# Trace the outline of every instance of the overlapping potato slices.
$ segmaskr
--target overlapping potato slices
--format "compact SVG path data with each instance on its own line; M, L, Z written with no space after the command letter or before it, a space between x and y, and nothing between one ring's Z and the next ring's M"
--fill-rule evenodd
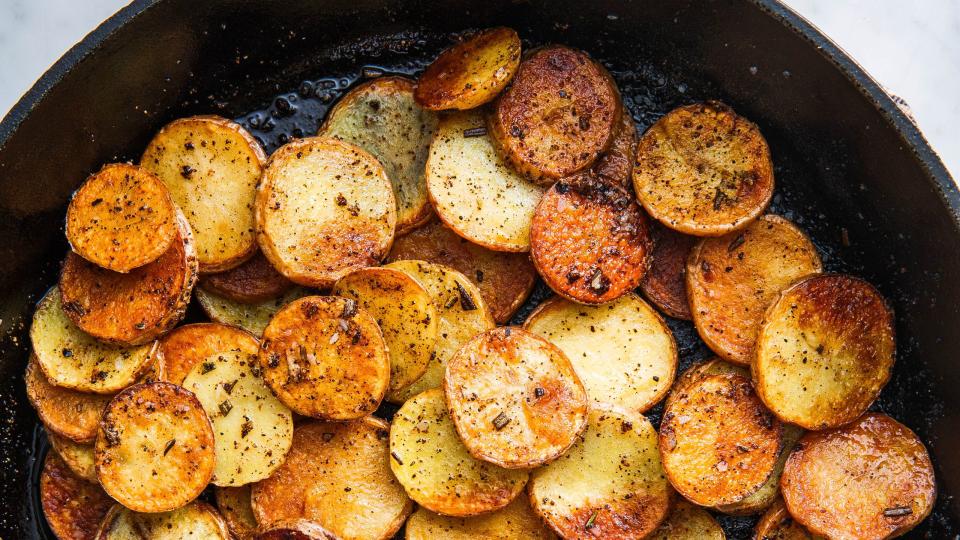
M235 487L216 487L214 494L217 508L224 519L232 535L238 540L252 540L258 531L259 527L252 509L251 498L251 485Z
M59 435L48 429L47 434L47 439L52 449L63 461L75 475L89 482L98 483L99 481L96 474L94 452L92 443L79 443Z
M253 335L243 329L218 323L195 323L179 327L162 338L159 345L159 354L165 367L166 376L162 379L182 386L184 379L193 368L211 356L221 352L239 352L256 355L259 350L259 343Z
M782 499L777 499L757 523L754 534L755 540L822 540L822 537L812 534L791 517Z
M211 320L221 324L240 328L258 337L262 335L273 316L284 306L295 300L311 294L310 290L299 286L293 288L279 298L266 300L255 303L242 303L210 291L201 286L195 289L195 297L203 310Z
M141 513L128 509L121 505L114 505L102 522L95 540L180 540L186 538L193 538L209 540L231 540L230 533L222 517L214 508L203 502L195 501L187 505L171 511L155 513Z
M304 519L291 520L275 523L262 532L258 533L254 538L257 540L341 540L315 522Z
M217 295L239 303L252 304L273 300L281 297L287 292L294 287L293 283L280 274L262 254L258 252L254 256L235 268L220 273L205 275L200 282L200 286Z
M103 518L115 503L97 484L79 476L54 452L49 452L46 457L40 476L40 502L48 524L59 540L86 540L94 537Z
M454 517L438 514L421 507L411 515L406 524L405 535L406 540L539 540L553 540L557 537L541 521L531 507L527 497L519 496L503 508L489 513L468 517Z
M773 470L767 480L758 490L737 502L726 505L718 505L715 509L726 514L737 515L752 515L761 513L770 508L780 493L780 482L785 464L804 432L803 428L783 422L783 432L780 452Z
M640 290L644 296L666 315L677 319L692 320L692 315L686 287L686 267L690 252L697 242L697 238L668 229L657 222L653 222L650 227L652 243L651 264L640 285Z
M98 394L81 392L68 388L53 385L43 373L35 356L29 359L25 375L26 394L46 429L74 442L89 443L95 439L101 414L113 396L106 394Z
M667 519L648 539L652 540L725 540L725 533L719 524L708 511L681 499L675 503Z
M615 129L615 135L609 148L597 159L592 168L593 172L598 176L628 190L633 190L632 174L638 141L636 127L630 112L626 107L622 107L620 120Z

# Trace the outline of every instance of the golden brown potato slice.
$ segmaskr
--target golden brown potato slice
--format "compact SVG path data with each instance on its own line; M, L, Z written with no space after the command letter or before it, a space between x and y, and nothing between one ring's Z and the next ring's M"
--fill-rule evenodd
M476 335L495 326L493 319L477 287L463 274L443 265L413 260L403 260L390 263L386 267L406 272L419 282L432 297L438 312L438 338L434 354L428 363L426 372L413 384L398 392L391 392L387 398L391 402L401 404L424 390L441 387L447 362L464 344Z
M304 519L297 519L295 520L285 521L272 524L269 528L260 533L255 536L255 540L341 540L315 522Z
M426 221L431 216L424 174L430 145L439 122L436 113L424 109L414 101L414 81L403 77L389 76L374 79L358 86L342 97L328 114L318 133L319 136L336 138L363 148L379 160L392 184L397 206L397 235L407 231Z
M201 286L218 295L240 303L253 304L272 300L280 297L294 287L294 283L284 277L279 273L261 253L257 252L254 256L235 268L220 273L207 275L200 282Z
M725 533L714 517L706 510L681 499L673 507L666 521L650 536L648 540L725 540Z
M40 368L35 356L31 356L24 376L27 396L43 424L50 432L58 434L75 442L88 443L95 439L101 413L112 398L112 395L85 393L67 388L52 385Z
M52 431L47 431L47 439L54 451L62 459L75 475L89 482L99 483L99 481L96 475L94 453L92 444L82 443L78 443L67 438L59 435Z
M644 539L655 530L667 516L672 492L663 470L657 448L657 433L647 419L639 414L594 407L589 414L588 427L580 442L558 460L533 472L528 490L531 504L548 525L564 538L608 538L618 540Z
M195 234L197 255L202 273L221 272L237 266L252 255L256 248L253 206L256 188L266 161L266 154L256 140L239 124L217 116L197 116L177 120L163 127L148 145L141 158L141 166L157 175L168 187L175 203L183 210Z
M384 396L389 385L390 363L387 348L376 320L352 299L336 297L309 296L292 302L276 313L264 332L259 357L264 380L276 396L295 412L301 415L328 420L349 420L363 417L376 410Z
M340 278L358 268L377 265L390 249L397 221L397 208L392 185L383 167L375 157L357 146L331 138L314 137L292 141L274 152L259 184L256 201L256 217L259 245L267 259L288 279L306 286L329 288Z
M259 343L255 337L246 331L235 327L217 323L196 323L178 327L160 340L159 352L162 357L166 372L165 380L181 386L185 377L194 367L212 355L221 352L235 351L256 355L259 350Z
M687 297L686 282L686 266L690 251L697 242L697 238L674 231L654 222L650 228L653 247L650 267L640 284L640 289L644 296L660 310L670 317L687 320L692 320L690 304Z
M95 445L96 470L100 482L109 495L126 507L137 512L163 512L181 507L198 496L210 481L215 465L214 434L209 420L197 398L189 391L171 383L157 382L132 386L116 396L104 411Z
M782 445L773 471L763 485L756 491L740 501L727 505L721 505L714 508L724 513L738 516L758 514L768 509L780 494L780 481L786 461L804 432L802 428L784 422Z
M279 298L267 300L253 304L241 303L198 287L195 291L195 295L200 306L210 319L220 324L238 327L258 337L262 335L268 323L280 308L295 300L312 294L307 288L295 287Z
M781 482L783 496L790 514L811 531L832 538L890 538L898 536L913 528L931 513L936 495L935 477L929 454L921 441L910 429L888 416L877 413L868 413L846 426L826 431L806 433L787 461Z
M726 360L744 365L749 365L764 312L775 299L780 291L801 277L822 272L822 266L816 248L802 231L786 219L773 215L765 215L747 226L744 230L716 238L704 239L693 248L688 258L686 274L687 293L694 322L701 337L712 350Z
M59 540L87 540L94 537L101 521L115 502L98 485L76 475L56 453L50 452L46 457L40 477L40 500L44 515L49 526Z
M645 215L632 196L622 189L589 173L558 181L544 196L534 214L531 232L531 257L537 269L547 284L558 294L580 303L597 304L616 299L639 285L649 267L652 244Z
M656 122L639 140L633 176L634 187L638 198L650 215L665 225L680 232L697 236L717 236L741 229L762 213L768 205L774 190L773 168L768 145L756 125L735 113L730 107L718 102L711 102L678 107Z
M397 239L386 261L409 260L421 260L448 266L470 278L477 286L490 309L494 319L499 324L506 323L527 298L534 287L537 273L528 256L518 253L509 253L493 251L468 241L453 232L439 221L435 220Z
M726 505L740 501L760 488L774 470L782 443L782 425L765 408L754 392L749 379L740 375L728 373L703 376L685 386L681 394L669 401L660 428L660 447L664 468L673 486L687 499L702 506Z
M767 406L782 420L813 430L848 424L866 410L889 380L896 353L894 320L892 312L879 292L867 282L851 276L833 274L809 277L783 291L767 312L758 337L752 370L758 394Z
M444 388L451 417L465 446L473 457L507 468L533 468L552 461L569 449L586 426L588 400L586 392L571 363L561 349L537 335L518 328L507 327L489 330L468 341L450 360L445 371Z
M178 236L177 210L165 185L153 174L132 164L108 164L98 172L90 176L74 194L68 207L66 219L66 235L73 251L88 261L107 269L124 273L156 260L169 248Z
M415 93L416 101L429 110L464 110L476 108L492 100L505 88L516 72L520 62L521 44L519 37L512 28L498 27L481 31L467 38L444 51L429 65L419 79Z
M755 527L754 540L823 540L820 536L814 535L793 519L788 512L783 500L778 498L775 502L761 518Z
M608 150L598 158L592 169L595 174L627 190L633 190L632 173L637 145L637 136L636 127L630 112L623 106L619 122L615 129L614 138Z
M744 367L729 363L715 357L692 365L678 377L670 392L664 406L669 408L671 403L678 397L687 395L687 391L693 383L707 376L713 375L730 374L739 375L745 378L750 378L750 372Z
M519 252L529 251L531 219L544 189L522 177L498 156L484 126L483 114L477 110L446 115L441 119L426 166L426 181L430 199L437 214L443 222L455 232L470 241L496 251Z
M621 120L621 100L614 82L606 70L583 52L553 44L534 51L521 63L510 87L503 92L495 102L488 122L491 134L500 151L521 173L535 181L548 183L588 168L609 148L617 127Z
M397 392L412 384L425 373L429 360L434 353L438 336L438 317L432 296L415 279L405 272L389 268L366 268L354 272L339 280L330 294L356 300L361 308L375 318L380 328L390 356L390 375L389 392Z
M256 534L259 528L252 509L251 500L251 485L236 487L217 487L215 491L215 498L217 507L233 536L238 540L252 540Z
M115 504L100 525L96 540L178 540L187 539L220 540L231 540L230 532L223 519L215 509L204 502L196 501L172 511L156 513L140 513Z
M490 463L473 458L461 441L450 418L442 389L435 388L426 391L406 401L394 417L390 432L390 463L392 471L409 496L420 505L434 512L450 516L470 516L493 511L504 507L520 494L528 479L529 471L518 469L505 469Z
M561 349L569 359L593 403L617 405L629 411L642 413L663 399L673 383L678 361L677 349L672 333L663 320L654 310L634 293L628 293L619 299L600 306L583 306L558 297L542 304L524 323L524 328L547 339Z
M406 524L405 533L405 540L553 540L557 537L541 521L530 505L527 497L519 496L502 509L482 515L467 517L451 517L435 513L421 507L411 515Z

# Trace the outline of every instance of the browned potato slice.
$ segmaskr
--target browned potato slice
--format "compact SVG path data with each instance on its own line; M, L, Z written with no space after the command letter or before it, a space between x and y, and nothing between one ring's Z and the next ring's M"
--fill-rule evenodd
M373 79L353 89L340 99L330 111L318 132L319 136L336 138L363 148L379 160L392 184L397 206L397 234L407 231L426 221L431 216L424 175L429 148L437 127L438 119L436 113L424 109L414 101L414 81L403 77L390 76Z
M101 413L112 398L111 395L85 393L67 388L52 385L40 368L35 356L31 356L24 376L27 396L43 424L50 432L58 434L75 442L88 443L95 439Z
M390 461L391 469L410 497L420 505L434 512L450 516L471 516L503 508L519 495L527 481L529 473L525 470L507 469L473 458L462 443L450 418L442 389L434 388L407 400L394 417L390 433Z
M527 497L519 496L502 509L482 515L467 517L451 517L432 512L424 508L420 508L410 516L406 524L405 533L405 540L553 540L557 537L545 526L531 507Z
M652 247L647 220L642 210L631 195L622 189L589 173L557 182L544 196L534 214L531 235L531 257L542 278L555 292L574 301L587 304L598 304L616 299L639 285L648 269Z
M476 108L492 100L505 88L516 72L520 62L521 44L519 37L512 28L498 27L478 32L444 51L429 65L419 79L415 93L416 100L425 108L435 110L464 110Z
M523 174L536 181L548 183L590 167L602 153L609 148L621 116L622 103L614 82L605 69L591 59L586 53L557 45L552 45L535 50L521 63L511 85L495 102L489 121L491 135L503 155Z
M165 126L150 142L141 158L141 166L157 175L168 187L174 201L184 212L196 237L196 247L201 273L224 271L237 266L252 255L256 248L253 206L256 188L267 156L256 140L240 125L219 116L197 116L177 120Z
M712 358L705 361L694 364L681 374L677 379L664 405L669 408L671 403L678 397L684 395L694 382L711 375L730 374L739 375L745 378L750 378L750 372L744 367L729 363L718 358Z
M759 489L774 470L781 447L782 425L765 408L754 392L749 379L741 375L728 373L703 376L685 386L681 394L669 401L660 428L660 449L664 468L673 486L687 499L702 506L715 506L738 502Z
M259 350L259 343L255 337L242 329L217 323L196 323L178 327L161 339L159 349L166 371L166 377L162 379L182 386L185 377L195 366L210 356L220 352L239 351L248 354L257 354Z
M724 359L744 365L749 365L764 312L782 290L800 277L821 272L822 266L816 248L801 230L785 219L774 215L765 215L741 230L718 238L704 239L693 248L688 259L686 275L687 293L694 322L701 337L710 348Z
M756 125L740 116L727 106L717 101L678 107L659 120L640 138L633 175L634 188L638 198L650 215L668 227L684 233L699 236L719 236L742 228L766 210L774 189L773 167L768 146Z
M773 471L762 486L756 491L740 501L727 505L722 505L715 507L716 510L733 515L751 515L760 513L768 509L780 494L780 482L786 461L804 432L802 428L789 424L783 423L783 438L780 452Z
M231 540L230 533L223 519L215 509L204 502L196 501L170 512L151 513L140 513L115 504L104 519L96 536L96 540L181 540L185 539L222 540Z
M101 521L115 502L96 484L77 476L57 454L52 452L47 454L40 477L40 500L44 515L49 526L59 540L87 540L94 537Z
M889 380L896 353L893 314L880 293L868 283L855 277L843 275L824 275L807 278L785 290L768 310L758 337L752 370L758 394L767 406L782 420L814 430L848 424L866 410Z
M425 373L429 360L434 353L438 334L438 323L437 310L431 296L418 281L405 272L389 268L366 268L354 272L339 280L330 293L335 295L356 300L361 307L377 320L390 356L390 375L389 392L397 392L412 384Z
M370 154L354 145L331 138L314 137L292 141L274 152L259 184L256 201L256 217L259 245L267 259L287 278L303 285L328 289L341 277L358 268L377 265L390 249L397 221L397 210L392 185L382 165Z
M642 413L663 399L673 382L677 366L677 348L670 329L656 312L635 294L629 293L619 299L600 306L583 306L561 298L554 298L542 304L524 323L524 328L547 339L561 349L569 359L593 403L617 405L629 411Z
M701 508L681 499L673 507L666 521L650 536L648 540L725 540L725 534L722 528L710 513Z
M463 346L447 365L444 381L444 387L451 417L465 446L473 457L507 468L532 468L554 460L571 447L585 427L588 401L586 392L571 363L561 349L537 335L518 328L507 327L494 329L478 335Z
M645 538L655 530L667 516L672 492L663 470L657 448L657 434L650 422L640 414L594 407L589 414L588 427L580 442L558 460L533 472L528 491L533 508L562 538L608 538L618 540L637 540Z
M259 251L254 256L237 267L221 273L207 275L201 281L199 285L216 294L237 302L251 304L272 300L280 297L294 287L294 283L282 276Z
M96 475L94 453L92 444L82 443L78 443L67 438L59 435L52 431L47 431L47 439L54 451L62 459L75 475L89 482L99 483L99 481Z
M468 241L452 232L439 221L435 220L401 237L396 240L386 261L409 260L421 260L448 266L468 276L477 286L497 323L506 323L527 298L532 290L536 280L536 271L528 257L524 254L493 251Z
M690 304L687 297L686 282L686 266L690 251L697 242L697 238L674 231L654 222L650 228L653 246L651 254L651 265L640 284L640 289L644 296L660 310L670 317L687 320L692 320Z
M852 538L875 539L896 537L913 528L931 513L936 495L934 472L929 455L923 444L911 430L888 416L870 412L844 427L821 432L806 433L786 463L781 484L784 499L790 514L811 531L832 538Z
M778 499L761 518L755 528L754 540L822 540L822 537L814 535L807 530L790 516L782 499Z
M73 251L90 262L107 269L124 273L156 260L170 247L177 237L177 211L166 187L158 178L146 170L130 164L109 164L88 178L74 194L68 207L66 219L66 235Z
M251 485L236 487L217 487L215 491L215 498L217 507L233 536L238 540L252 540L256 534L259 527L253 512L251 502Z
M95 445L96 470L100 482L108 494L127 508L139 512L163 512L181 507L198 496L210 481L214 470L214 435L209 420L196 396L179 386L164 382L134 385L116 396L104 411Z
M195 291L195 295L200 306L210 319L219 323L240 328L256 336L261 336L269 322L280 308L295 300L311 294L308 289L301 287L295 287L279 298L267 300L253 304L248 304L235 301L207 290L199 286Z
M637 136L636 127L630 112L623 106L619 122L615 129L615 135L609 149L598 158L592 169L595 174L615 184L628 190L633 190L632 174L637 145Z
M285 521L272 524L269 528L255 536L255 540L341 540L316 523L309 520L301 519L296 520Z
M259 358L265 382L283 403L299 414L329 420L346 420L360 418L376 410L385 394L389 383L390 365L387 348L376 320L352 299L333 297L310 296L295 301L282 308L272 319L264 332Z
M529 252L531 219L544 189L522 177L499 157L483 125L483 114L479 111L468 111L445 116L441 119L436 136L430 148L430 155L426 165L426 181L431 201L437 214L445 224L462 237L493 250L513 252Z

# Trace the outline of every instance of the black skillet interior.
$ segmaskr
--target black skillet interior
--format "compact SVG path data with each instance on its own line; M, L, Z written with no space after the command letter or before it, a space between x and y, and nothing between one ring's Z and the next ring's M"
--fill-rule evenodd
M899 355L894 377L875 406L911 426L932 449L941 489L936 512L909 536L913 538L956 538L960 507L951 494L960 489L960 404L955 390L960 384L951 353L960 349L960 281L949 278L959 272L957 210L960 200L945 171L909 124L847 58L785 9L765 0L590 1L454 0L435 4L426 0L230 1L161 0L139 2L110 21L59 63L0 126L0 328L3 332L0 392L0 476L2 480L0 538L52 538L40 517L35 479L46 443L23 393L22 375L29 346L27 332L33 303L54 280L66 247L61 229L67 197L89 172L112 160L135 159L153 132L170 119L197 113L215 113L240 120L272 151L291 137L313 134L331 103L358 80L382 73L415 74L462 30L504 24L518 29L527 47L555 41L584 49L609 66L641 131L674 106L708 98L720 98L760 125L773 150L778 185L772 208L807 229L821 250L828 270L852 272L875 282L893 303L898 316ZM681 369L709 354L689 323L671 321L682 355ZM749 538L752 518L721 518L730 538ZM549 293L541 284L517 320Z

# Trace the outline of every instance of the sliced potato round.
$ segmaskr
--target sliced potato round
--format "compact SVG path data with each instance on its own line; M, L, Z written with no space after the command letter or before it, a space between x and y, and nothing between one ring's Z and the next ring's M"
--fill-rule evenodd
M390 363L387 348L376 320L351 298L309 296L292 302L276 313L264 332L259 358L264 380L276 396L295 412L301 415L328 420L346 420L360 418L376 411L389 385Z
M626 107L622 107L619 123L615 128L615 134L609 149L598 158L592 169L595 174L627 190L633 190L632 174L637 145L637 133L635 124L630 112Z
M651 254L651 265L640 284L640 289L644 296L660 310L670 317L687 320L692 320L690 304L687 297L686 282L686 266L690 251L697 242L697 238L674 231L654 222L650 228L653 247Z
M101 413L112 398L112 395L85 393L51 384L40 368L35 356L29 359L24 378L27 396L43 424L51 433L55 433L76 442L89 443L95 439Z
M115 503L98 485L76 475L56 453L51 452L47 454L40 477L40 500L44 515L49 526L59 540L86 540L94 537L103 518Z
M233 536L238 540L252 540L258 531L259 527L253 512L251 502L251 485L235 487L216 487L215 492L215 498L217 507Z
M437 127L438 119L436 113L424 109L414 101L414 81L403 77L390 76L376 78L358 86L342 97L328 114L318 133L319 136L336 138L363 148L379 160L392 184L397 206L397 218L396 225L398 234L413 228L430 218L430 210L424 174L429 148Z
M530 250L530 228L532 215L545 189L523 178L498 156L484 126L483 114L479 110L445 115L440 121L426 166L426 182L431 202L441 220L456 233L470 241L496 251L523 252Z
M218 295L240 303L253 304L276 299L294 287L294 283L282 276L259 251L254 256L235 268L219 273L207 275L200 282L201 286Z
M544 281L558 294L580 303L597 304L614 300L639 286L649 266L652 246L646 217L632 196L621 188L590 174L584 174L559 181L545 194L534 214L531 231L531 258Z
M639 140L633 176L634 187L638 198L650 215L668 227L684 233L699 236L718 236L743 228L766 209L774 190L773 166L768 145L756 125L740 116L727 106L717 101L680 107L670 112L651 127Z
M784 422L782 444L778 458L773 471L763 485L755 492L734 504L717 506L715 509L727 514L736 515L750 515L762 513L771 506L780 494L780 482L786 461L804 432L802 428Z
M240 486L266 478L283 463L284 457L292 444L293 422L291 411L273 395L261 378L256 351L224 351L210 356L194 366L183 381L182 386L196 395L210 419L214 431L216 463L211 483L218 486Z
M833 274L809 277L783 291L767 312L759 333L752 368L758 394L767 406L782 420L813 430L839 426L851 422L866 410L889 380L896 353L894 320L892 312L879 292L867 282L851 276Z
M812 532L832 538L892 538L903 534L925 519L932 510L936 496L935 477L929 454L921 441L910 429L888 416L877 413L868 413L847 426L826 431L806 433L787 461L781 482L783 496L790 514Z
M541 304L528 318L524 324L525 329L546 339L561 349L569 359L586 390L588 396L594 404L612 404L630 411L642 413L663 399L673 383L678 363L677 347L670 329L656 312L634 293L628 293L619 299L600 306L583 306L558 297Z
M165 365L166 375L163 380L181 385L189 372L197 365L216 353L233 351L256 355L259 350L259 343L255 337L242 329L217 323L195 323L179 327L162 338L160 342L159 351Z
M447 362L464 344L476 335L496 326L493 319L477 287L463 274L443 265L413 260L402 260L391 263L385 267L406 272L421 284L434 300L438 316L438 338L434 354L428 363L427 370L416 382L402 390L390 393L387 398L391 402L400 404L425 390L441 387Z
M493 251L468 241L453 232L439 221L435 220L401 237L397 238L386 261L409 260L421 260L448 266L468 276L478 287L496 322L501 324L507 322L528 297L534 286L537 274L528 256L523 254Z
M692 384L707 376L713 375L730 374L739 375L745 378L750 378L750 372L742 366L729 363L715 357L702 362L696 363L691 366L678 377L665 402L665 406L669 408L671 403L680 396L687 396Z
M116 396L103 413L95 445L97 475L105 491L125 507L138 512L163 512L183 506L198 496L210 481L215 465L214 434L209 420L197 398L189 391L166 381L132 386Z
M285 521L273 524L267 529L255 536L255 540L341 540L315 522L304 519L297 519L295 520Z
M196 501L172 511L156 513L139 513L119 505L114 505L102 522L95 540L181 540L187 538L210 540L231 540L230 533L223 519L215 509L204 502Z
M822 540L822 537L814 535L793 519L790 515L782 499L778 498L775 502L761 518L755 527L754 540Z
M429 361L434 352L438 335L438 317L432 296L411 276L405 272L390 268L372 268L355 271L339 280L330 294L356 300L361 308L375 318L380 328L390 356L390 375L389 392L397 392L412 384L425 373Z
M285 145L273 153L258 188L256 202L256 217L259 246L274 267L290 280L308 286L329 288L340 278L358 268L377 265L390 249L397 221L397 208L392 186L385 170L375 157L357 146L332 138L315 137L296 140Z
M522 61L510 87L503 92L495 102L489 120L490 132L501 153L525 176L541 183L548 183L588 168L609 148L621 116L622 103L615 84L607 71L583 52L557 45L551 45L536 50Z
M295 287L279 298L267 300L253 304L241 303L207 290L202 286L195 289L195 295L200 306L210 319L220 324L238 327L256 336L262 336L264 330L272 318L280 308L295 300L311 294L307 288Z
M570 451L554 462L533 472L528 490L531 503L535 511L563 538L608 538L622 540L647 538L667 516L672 492L663 470L657 448L657 434L650 422L640 414L596 407L590 410L587 429L580 441Z
M450 415L465 446L473 457L507 468L532 468L554 460L571 447L586 426L588 400L586 392L571 363L561 349L537 335L518 328L505 327L493 329L478 335L468 342L450 359L445 372L444 387Z
M201 273L224 271L237 266L252 255L256 248L253 205L257 186L266 160L266 154L257 141L239 124L217 116L198 116L176 120L163 127L149 143L141 158L141 166L157 175L168 187L174 201L184 212L196 237L196 247Z
M485 514L468 517L454 517L438 514L421 507L407 519L405 531L405 540L553 540L557 537L545 526L531 507L528 498L519 496L502 509Z
M409 496L420 505L434 512L450 516L471 516L503 508L519 495L528 479L529 471L518 469L507 469L473 458L461 441L450 418L442 389L435 388L426 391L406 401L394 417L390 432L390 465L394 474Z
M364 418L344 423L315 422L299 426L295 431L293 445L283 465L269 478L255 484L252 490L253 511L259 523L265 525L280 521L304 518L316 522L343 540L386 540L394 535L412 510L412 503L390 470L389 424L375 417Z
M725 540L725 533L714 517L706 510L681 499L675 503L667 519L648 539L652 540Z
M83 443L79 443L57 434L52 431L47 431L47 439L54 451L59 456L75 475L89 482L98 483L99 481L96 475L94 453L92 444Z
M688 258L686 273L687 294L694 322L700 336L711 349L726 360L744 365L749 365L764 312L776 298L779 292L799 278L821 272L822 265L815 246L800 229L784 218L773 215L765 215L748 225L744 230L716 238L705 239L693 247Z
M424 107L433 110L464 110L476 108L492 100L505 88L516 72L520 62L521 44L518 34L511 28L498 27L481 31L465 39L441 53L426 69L419 79L415 93L416 101Z
M782 425L765 407L753 391L749 378L736 374L704 375L689 383L679 395L668 402L660 428L660 448L663 465L672 485L688 500L702 506L715 506L735 503L757 491L773 472L781 449Z
M88 261L106 269L124 273L154 261L167 251L178 236L177 211L169 192L163 182L146 170L131 164L108 164L98 172L90 176L74 194L67 210L65 232L73 251Z

